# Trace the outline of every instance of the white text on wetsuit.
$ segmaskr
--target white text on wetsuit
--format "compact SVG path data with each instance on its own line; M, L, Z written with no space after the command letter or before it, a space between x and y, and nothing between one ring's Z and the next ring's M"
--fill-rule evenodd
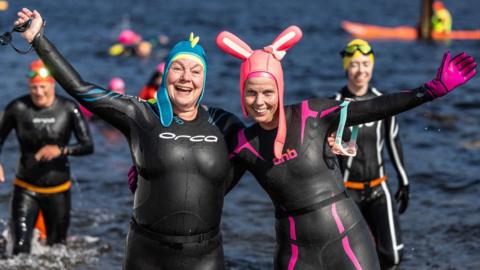
M36 124L39 123L48 124L55 123L55 118L51 117L53 118L34 118L33 117L32 122Z
M164 132L159 134L159 138L163 139L172 140L179 140L184 139L188 140L192 142L218 142L218 137L211 135L197 135L193 136L189 135L177 135L173 133L168 132Z

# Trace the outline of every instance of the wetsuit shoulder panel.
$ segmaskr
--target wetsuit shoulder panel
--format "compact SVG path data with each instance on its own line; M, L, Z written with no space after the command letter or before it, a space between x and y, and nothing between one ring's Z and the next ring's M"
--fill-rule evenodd
M208 110L209 118L208 122L216 126L217 126L224 135L227 143L231 142L232 137L240 130L245 127L241 120L233 114L229 112L219 108L209 107Z

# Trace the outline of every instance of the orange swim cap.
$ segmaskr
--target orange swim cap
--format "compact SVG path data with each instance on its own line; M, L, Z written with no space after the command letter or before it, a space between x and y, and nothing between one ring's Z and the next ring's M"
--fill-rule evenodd
M444 4L440 1L435 1L433 4L433 10L437 11L440 10L445 9L445 8Z
M30 70L27 75L28 78L30 83L39 83L44 82L55 83L55 80L49 71L44 64L42 60L39 59L32 62L31 62L30 66Z

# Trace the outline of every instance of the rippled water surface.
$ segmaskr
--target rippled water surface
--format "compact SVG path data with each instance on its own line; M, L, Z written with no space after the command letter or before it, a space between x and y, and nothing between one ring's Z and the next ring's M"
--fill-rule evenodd
M345 79L338 52L351 38L340 29L342 19L389 26L417 23L420 1L337 0L333 1L195 1L187 0L165 1L128 0L106 1L66 1L16 0L10 2L10 10L0 13L0 28L6 31L14 17L14 11L23 5L40 10L47 21L47 35L87 80L105 86L111 76L121 76L126 80L129 94L136 94L165 51L158 50L155 57L145 60L130 58L108 58L106 52L118 30L129 20L133 29L144 35L167 34L174 43L192 31L201 37L201 42L208 54L209 70L205 103L241 114L238 99L238 62L220 52L214 44L215 34L225 29L238 34L255 49L269 44L282 29L291 24L299 25L304 30L304 38L284 59L286 94L287 103L293 103L309 97L329 96L345 84ZM477 200L480 189L480 79L476 79L447 97L404 114L400 117L401 131L412 194L408 211L401 218L405 247L405 257L401 269L480 269L480 205ZM120 269L124 250L124 242L133 199L126 186L126 173L130 163L130 155L124 139L115 131L96 121L91 126L96 148L95 155L71 159L76 184L73 189L73 209L68 246L57 246L50 249L41 248L33 255L0 260L0 269ZM248 174L226 198L222 225L228 269L272 269L274 242L273 214L270 201L252 177ZM376 56L374 85L385 92L416 87L433 77L444 51L451 50L454 54L464 50L480 60L480 41L423 42L372 41ZM21 56L6 48L0 48L0 108L27 89L24 73L35 54ZM476 0L451 1L445 1L453 16L454 29L480 29L480 2ZM18 156L18 145L12 134L3 147L2 159L8 179L12 179ZM11 188L10 182L0 186L0 230L6 226ZM18 46L24 45L15 36Z

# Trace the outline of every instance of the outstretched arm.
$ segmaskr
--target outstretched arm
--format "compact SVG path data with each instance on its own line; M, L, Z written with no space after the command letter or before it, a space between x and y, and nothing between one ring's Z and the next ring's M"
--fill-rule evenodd
M369 100L350 102L348 109L348 117L346 122L346 126L350 126L381 120L400 113L409 110L434 99L427 93L425 86L412 90L389 94L386 94Z
M84 81L78 73L59 52L51 42L41 32L43 20L40 14L36 11L31 11L25 8L18 12L19 19L14 23L18 25L23 23L30 19L33 21L30 26L22 35L26 41L32 44L38 55L42 59L57 82L73 97L86 108L114 126L119 129L125 134L129 134L129 125L131 122L127 120L133 118L135 113L134 98L114 92Z
M445 53L435 78L427 83L422 87L409 91L381 96L370 100L355 102L349 106L349 116L347 121L347 125L354 125L362 123L380 120L411 109L424 103L443 96L454 90L454 89L470 80L476 73L476 64L473 58L463 52L451 59L450 52Z

